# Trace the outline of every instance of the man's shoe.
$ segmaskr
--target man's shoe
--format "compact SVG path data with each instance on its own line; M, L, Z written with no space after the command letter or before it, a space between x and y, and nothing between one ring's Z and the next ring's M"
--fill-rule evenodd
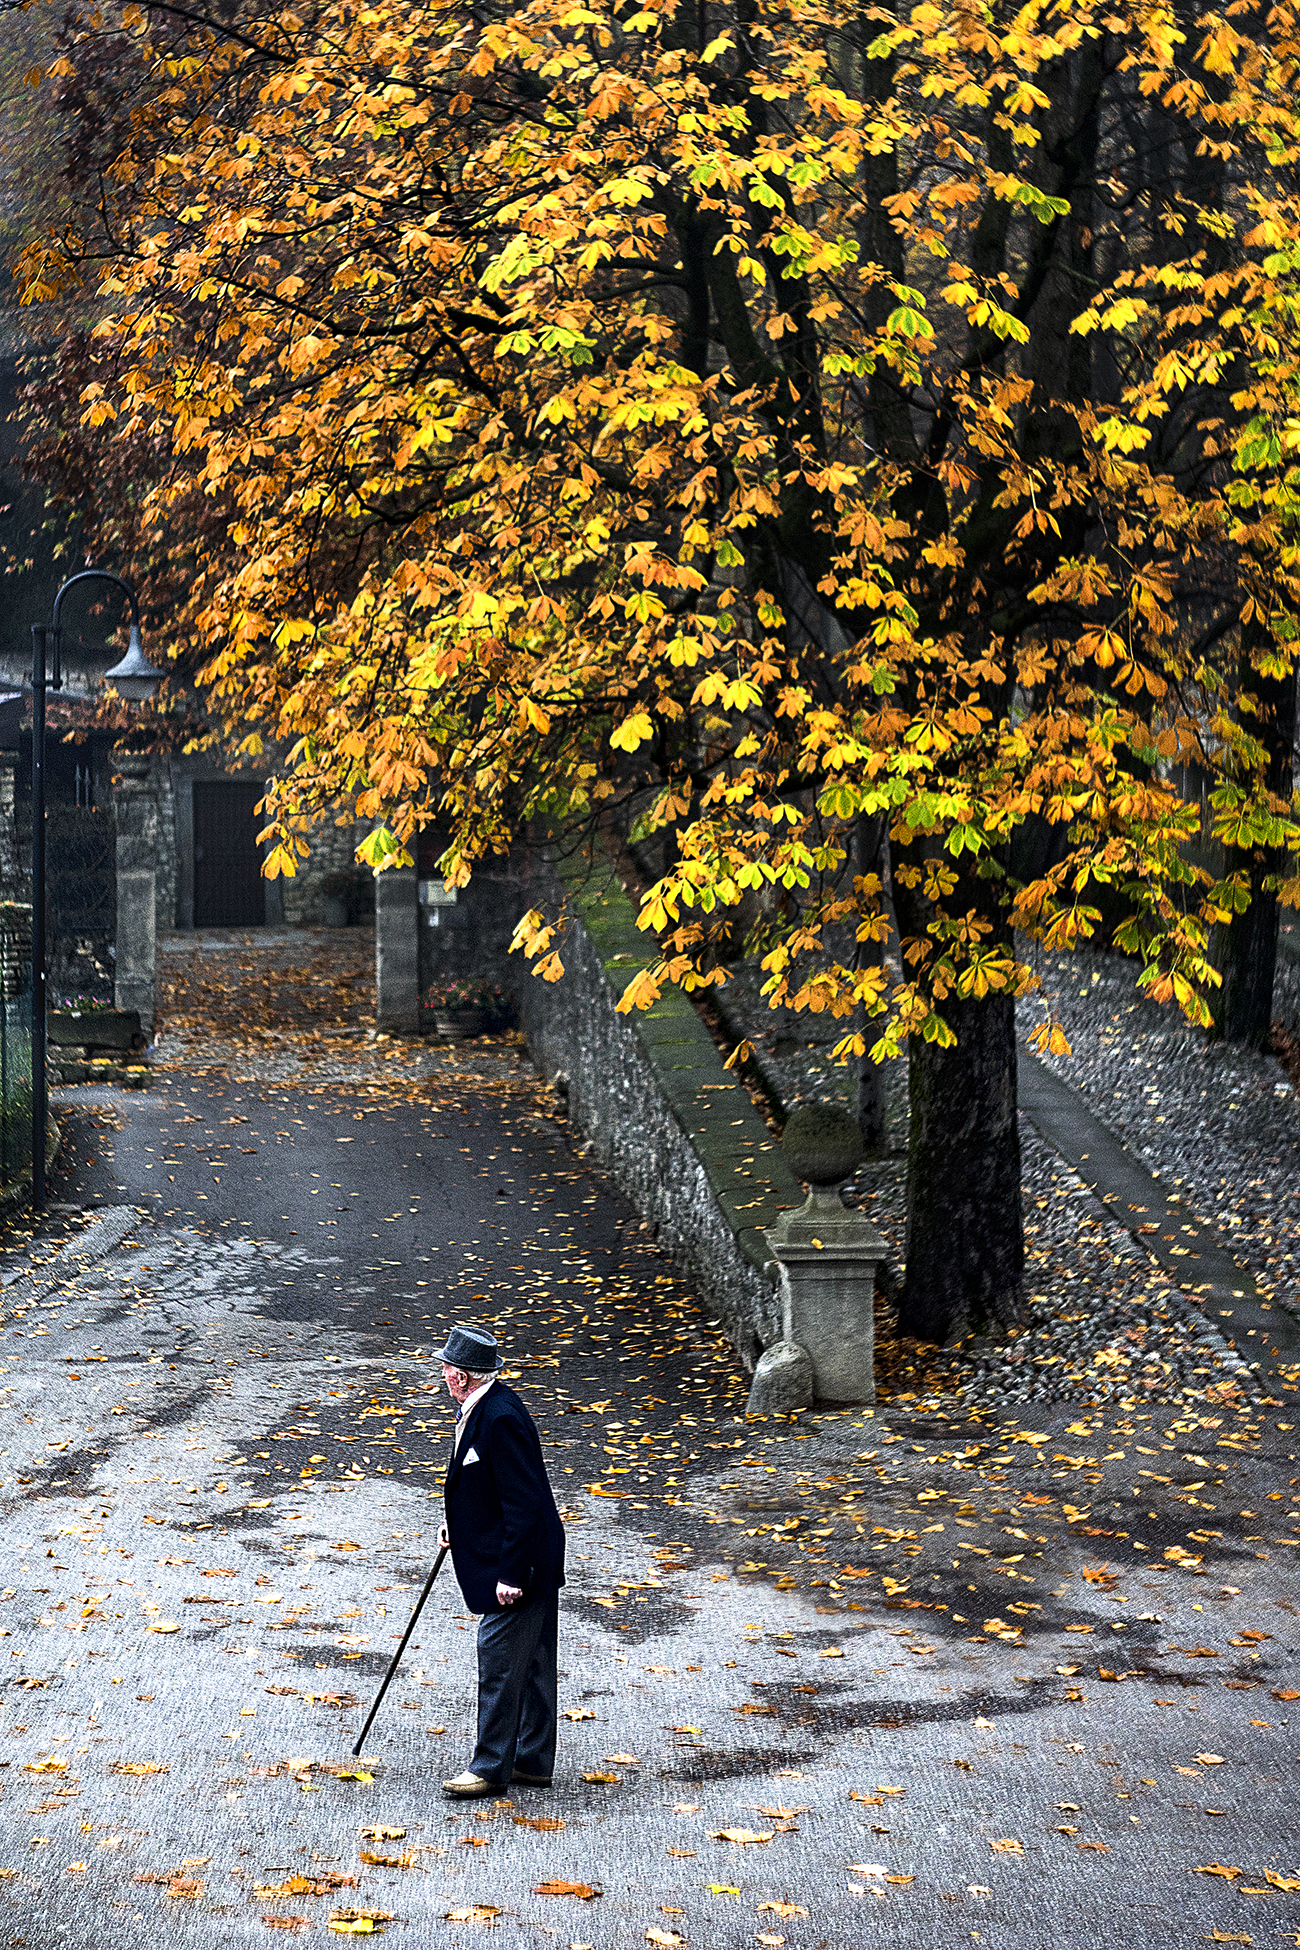
M467 1770L455 1778L442 1781L443 1793L450 1798L464 1799L479 1798L498 1794L500 1784L489 1781Z
M527 1773L515 1767L511 1777L512 1783L526 1785L541 1788L549 1788L552 1784L552 1777Z

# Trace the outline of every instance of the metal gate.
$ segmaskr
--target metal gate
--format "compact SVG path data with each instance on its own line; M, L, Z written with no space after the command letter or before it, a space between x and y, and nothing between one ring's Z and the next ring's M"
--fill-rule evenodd
M254 809L265 791L259 784L239 781L195 782L193 791L194 869L194 925L198 928L214 926L257 926L265 922L265 885L261 873L261 856L256 837L260 822Z

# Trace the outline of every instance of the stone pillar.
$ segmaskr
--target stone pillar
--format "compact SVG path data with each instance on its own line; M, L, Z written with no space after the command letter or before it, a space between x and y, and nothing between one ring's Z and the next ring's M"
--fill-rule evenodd
M0 887L6 900L14 900L29 892L30 871L19 862L17 844L16 807L16 774L19 754L13 750L0 748Z
M794 1173L811 1186L804 1206L785 1213L765 1235L782 1288L782 1339L765 1350L756 1368L749 1404L751 1414L804 1407L814 1402L866 1404L874 1402L874 1292L876 1267L887 1256L887 1242L863 1212L845 1207L838 1188L862 1160L864 1149L857 1121L841 1106L809 1105L792 1114L781 1145Z
M783 1341L805 1349L811 1363L814 1398L830 1403L872 1403L875 1399L874 1364L874 1290L876 1267L886 1254L886 1241L862 1212L846 1208L837 1190L813 1187L803 1208L785 1214L765 1236L780 1271L783 1308Z
M419 922L417 870L415 866L389 868L376 878L376 987L378 1024L381 1030L415 1035L419 1027Z
M116 824L116 912L115 1007L139 1011L142 1031L152 1034L155 1013L157 804L150 759L141 755L119 752L113 754L117 773L114 789Z

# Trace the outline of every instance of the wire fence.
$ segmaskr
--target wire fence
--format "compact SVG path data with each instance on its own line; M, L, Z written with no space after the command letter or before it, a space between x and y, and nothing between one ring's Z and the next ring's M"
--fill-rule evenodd
M31 1161L33 1089L32 1078L32 991L31 908L25 904L5 902L0 903L0 1186L11 1184Z

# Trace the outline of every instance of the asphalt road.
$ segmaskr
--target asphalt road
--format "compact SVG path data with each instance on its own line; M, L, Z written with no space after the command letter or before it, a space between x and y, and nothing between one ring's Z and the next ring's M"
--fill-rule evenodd
M243 1944L327 1933L331 1913L371 1910L393 1940L616 1946L677 1944L847 1950L865 1942L1035 1947L1300 1938L1300 1854L1293 1813L1300 1733L1293 1495L1300 1470L1289 1411L1127 1418L1056 1409L1022 1425L918 1414L902 1398L864 1412L747 1426L744 1377L625 1203L573 1150L522 1066L489 1056L401 1086L242 1083L209 1061L141 1093L65 1092L66 1156L49 1227L1 1261L0 1459L0 1946ZM473 1707L473 1623L445 1575L359 1766L348 1753L427 1565L450 1422L430 1357L449 1321L491 1319L541 1426L571 1538L561 1654L562 1754L554 1790L448 1809L436 1782L465 1765Z

